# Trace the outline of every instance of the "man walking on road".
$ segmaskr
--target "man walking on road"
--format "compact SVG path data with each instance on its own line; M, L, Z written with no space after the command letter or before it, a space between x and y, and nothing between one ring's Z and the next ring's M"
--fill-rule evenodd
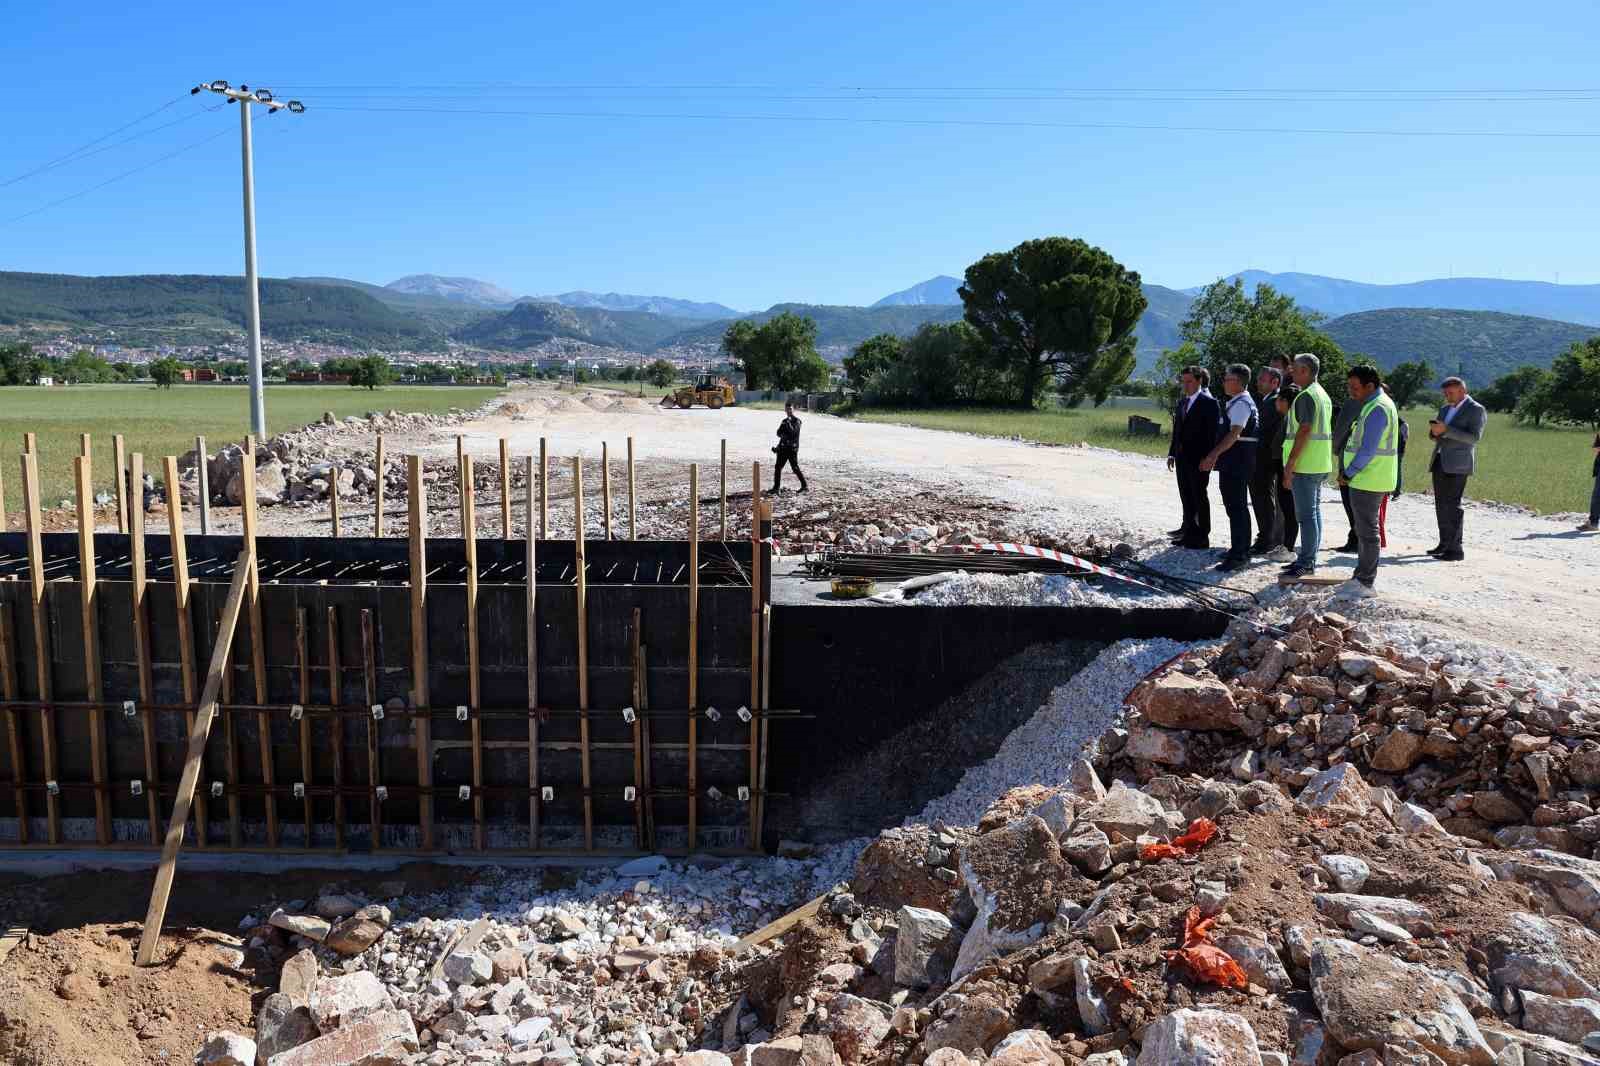
M1282 372L1273 366L1263 367L1257 376L1259 435L1255 465L1249 484L1249 495L1256 522L1256 538L1250 548L1251 555L1269 555L1283 545L1283 525L1278 506L1279 480L1281 476L1281 448L1282 416L1278 413L1276 401L1282 384Z
M1380 375L1374 366L1356 366L1350 370L1348 378L1349 403L1357 408L1340 460L1339 486L1348 492L1349 505L1354 515L1353 531L1358 543L1358 561L1352 582L1342 591L1344 595L1360 598L1372 596L1380 557L1380 511L1386 498L1395 488L1398 471L1399 417L1393 402L1380 386Z
M1251 524L1248 489L1256 464L1259 439L1259 418L1256 405L1248 390L1250 368L1244 364L1230 364L1225 371L1223 385L1226 396L1223 419L1226 433L1199 464L1203 473L1217 469L1222 497L1230 525L1230 549L1215 569L1225 572L1238 571L1249 564L1251 545Z
M1460 561L1464 559L1462 540L1464 517L1462 505L1467 480L1474 471L1476 446L1483 435L1488 415L1483 406L1471 398L1463 379L1452 375L1440 384L1446 401L1437 418L1429 422L1429 431L1434 441L1434 449L1430 465L1440 543L1427 553L1442 561Z
M1209 548L1210 524L1210 509L1207 491L1210 473L1201 469L1201 462L1216 444L1220 428L1220 409L1216 401L1206 389L1208 374L1202 367L1191 366L1184 369L1180 377L1183 393L1176 408L1167 464L1169 470L1175 470L1183 509L1183 522L1179 529L1171 532L1174 545L1195 549Z
M801 420L795 415L792 402L785 402L785 416L777 431L778 443L772 450L776 456L774 471L774 480L771 492L775 495L780 492L783 469L787 462L800 482L800 492L804 493L807 489L806 479L797 462L801 428Z
M1320 361L1314 354L1302 353L1294 357L1292 365L1295 383L1301 390L1286 417L1282 485L1292 491L1300 536L1300 545L1296 559L1284 568L1285 576L1296 578L1313 575L1321 542L1320 489L1334 469L1331 426L1332 401L1319 382Z
M1593 442L1592 449L1594 456L1592 467L1592 475L1594 480L1587 522L1577 527L1579 532L1593 532L1600 531L1600 434L1597 434Z

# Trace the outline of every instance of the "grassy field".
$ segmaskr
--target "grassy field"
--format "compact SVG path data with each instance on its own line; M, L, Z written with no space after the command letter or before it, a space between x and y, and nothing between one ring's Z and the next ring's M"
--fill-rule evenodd
M21 471L16 457L21 451L24 431L37 433L44 506L49 507L72 495L72 461L80 452L79 434L92 433L95 489L112 489L112 433L123 433L128 453L143 452L147 469L159 479L160 457L192 450L194 435L206 435L209 449L242 439L249 427L248 393L245 387L221 385L178 386L168 391L134 384L56 388L0 387L0 448L7 514L14 517L21 511ZM409 412L442 412L452 407L474 408L500 390L486 387L392 386L373 391L342 386L278 386L265 389L269 429L274 434L316 420L327 410L340 416L392 409Z
M1519 425L1508 415L1491 413L1484 441L1478 449L1478 471L1468 484L1469 498L1518 504L1541 513L1584 511L1591 490L1592 431L1568 427L1533 428ZM1090 408L1065 411L1016 412L981 409L865 410L852 413L856 419L1027 440L1050 444L1086 444L1155 456L1165 456L1168 436L1135 438L1126 435L1127 416L1142 412L1125 408ZM1405 416L1413 435L1404 469L1406 491L1427 492L1431 484L1426 462L1431 453L1425 427L1437 408L1410 408ZM1168 420L1152 407L1142 413L1165 426Z

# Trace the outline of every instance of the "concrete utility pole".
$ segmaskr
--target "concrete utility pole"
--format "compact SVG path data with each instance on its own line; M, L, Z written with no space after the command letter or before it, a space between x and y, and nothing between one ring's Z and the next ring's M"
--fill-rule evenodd
M299 101L277 102L269 90L259 89L252 91L247 86L231 87L226 81L216 80L192 87L191 96L203 91L213 92L240 106L245 268L251 429L255 438L264 441L267 437L261 346L260 311L255 244L255 218L251 105L265 106L269 115L279 110L300 114L306 109Z

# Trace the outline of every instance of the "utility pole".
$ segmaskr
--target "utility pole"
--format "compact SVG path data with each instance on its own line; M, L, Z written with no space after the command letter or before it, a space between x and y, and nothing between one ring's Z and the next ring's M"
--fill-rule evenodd
M192 87L191 96L206 90L224 96L228 103L237 103L240 110L245 272L251 431L256 440L265 441L267 437L261 346L260 310L255 243L255 218L251 106L265 106L269 115L279 110L302 114L306 108L298 101L278 102L267 89L250 90L245 84L235 88L221 79Z

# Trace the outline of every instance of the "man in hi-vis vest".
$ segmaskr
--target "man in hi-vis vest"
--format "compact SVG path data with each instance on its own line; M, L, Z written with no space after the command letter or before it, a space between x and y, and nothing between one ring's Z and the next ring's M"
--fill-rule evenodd
M1291 366L1295 383L1301 391L1289 409L1285 422L1283 487L1292 491L1299 528L1300 544L1297 558L1282 569L1286 577L1298 578L1313 575L1321 542L1320 493L1324 482L1334 469L1331 426L1333 413L1331 399L1318 381L1321 361L1314 354L1302 353L1294 356Z
M1382 388L1377 368L1360 364L1349 371L1348 384L1350 402L1359 405L1342 457L1341 487L1348 487L1358 546L1358 561L1352 581L1340 593L1357 599L1373 596L1380 552L1379 516L1385 498L1394 491L1399 470L1399 416L1394 404Z

